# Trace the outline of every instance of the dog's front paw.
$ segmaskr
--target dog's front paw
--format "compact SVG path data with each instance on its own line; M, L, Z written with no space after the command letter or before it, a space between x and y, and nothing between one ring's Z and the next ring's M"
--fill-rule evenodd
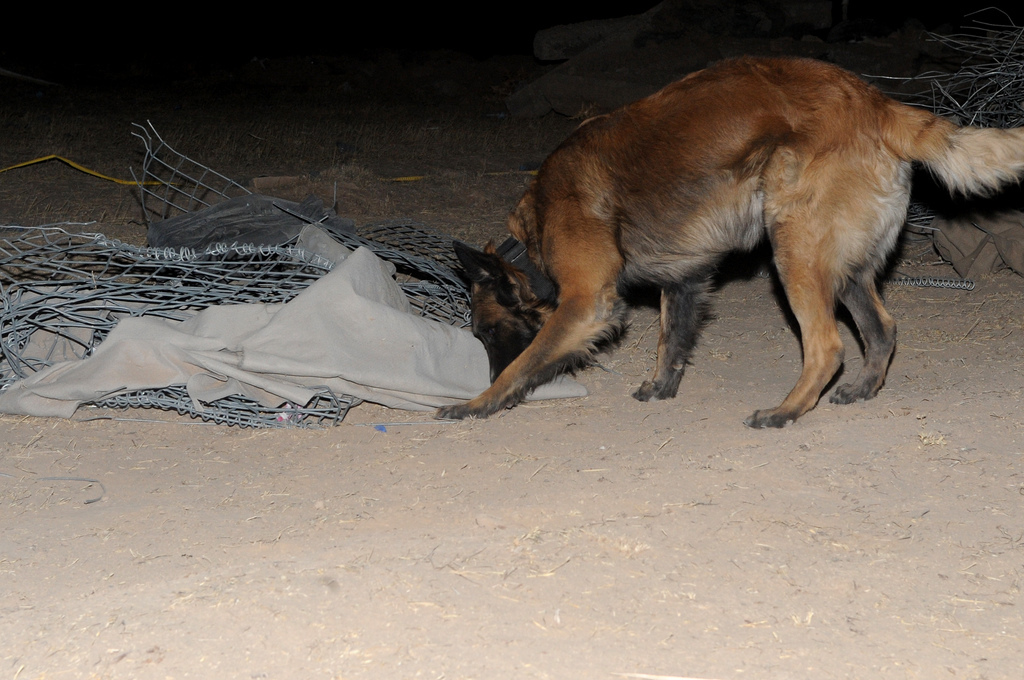
M442 420L462 420L468 417L476 415L466 402L463 404L459 404L441 407L435 412L435 419Z
M766 428L782 428L790 422L794 422L796 418L793 414L786 412L780 412L778 409L757 410L750 416L744 420L744 424L749 427L761 429Z
M435 413L435 419L444 420L462 420L468 418L485 418L497 412L503 408L503 404L486 401L482 401L478 398L461 404L440 407Z

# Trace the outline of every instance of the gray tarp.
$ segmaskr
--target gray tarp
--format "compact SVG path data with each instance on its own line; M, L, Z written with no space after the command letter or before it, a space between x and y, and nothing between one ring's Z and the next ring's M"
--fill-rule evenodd
M388 265L360 247L322 278L287 303L213 306L182 322L144 316L122 320L89 358L56 364L12 385L0 395L0 412L44 416L70 417L78 406L118 391L155 388L184 384L196 404L239 393L274 408L284 403L303 405L322 387L395 408L427 410L473 397L488 386L488 361L482 345L467 331L413 315ZM536 390L534 399L586 395L586 388L564 377Z

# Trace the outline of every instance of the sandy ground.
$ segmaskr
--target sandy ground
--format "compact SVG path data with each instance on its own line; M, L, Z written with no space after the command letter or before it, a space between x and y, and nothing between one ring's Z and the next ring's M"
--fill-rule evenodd
M897 289L888 295L903 336L886 389L872 402L837 407L825 403L783 431L752 431L740 425L748 411L778 401L799 373L799 348L763 279L731 283L721 293L698 354L675 401L641 405L627 395L653 363L655 315L642 312L623 348L580 377L593 394L583 399L523 405L489 420L450 424L364 405L343 426L321 431L249 431L181 422L68 421L2 418L4 528L0 542L2 672L13 678L99 677L568 678L675 676L710 678L1014 678L1024 674L1024 631L1020 590L1024 564L1024 486L1020 279L1005 274L969 293ZM49 479L45 477L84 477L103 484Z
M734 279L723 285L677 400L642 404L628 396L654 365L657 323L653 310L639 309L623 346L580 375L590 397L518 406L489 419L452 424L369 405L356 407L343 425L329 429L256 431L205 425L157 412L79 411L74 421L0 417L0 676L12 678L703 678L1024 678L1024 411L1024 279L1002 272L981 280L974 292L887 286L887 303L901 330L887 384L876 399L843 407L826 402L784 430L749 430L741 422L751 411L779 403L800 372L800 346L767 278ZM318 158L368 215L415 213L437 227L483 237L500 234L500 216L521 189L522 178L484 175L518 157L541 156L571 123L551 119L490 142L485 152L446 158L450 173L428 187L381 187L375 179L409 160L366 152L356 168ZM6 213L71 218L77 207L55 195L18 207L19 182L91 184L59 167L0 181ZM53 114L34 154L72 143ZM424 134L417 152L426 158L452 141ZM856 341L844 326L848 372L861 365ZM39 117L4 118L6 139ZM142 229L126 218L110 226L137 237ZM952 270L914 265L909 272L948 275ZM252 174L271 171L242 156Z

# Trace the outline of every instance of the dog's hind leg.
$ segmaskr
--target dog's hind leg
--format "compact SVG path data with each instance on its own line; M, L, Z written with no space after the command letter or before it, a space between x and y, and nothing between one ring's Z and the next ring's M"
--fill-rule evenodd
M860 273L849 281L840 294L840 299L850 312L860 333L864 346L864 363L858 376L853 382L840 385L830 397L830 403L845 404L874 397L883 384L896 341L896 324L883 305L876 288L873 271Z
M813 243L809 238L801 244L802 235L798 234L793 239L797 243L787 243L782 247L776 246L776 265L791 307L800 327L803 350L803 369L798 382L783 402L776 408L756 411L744 421L747 426L759 428L784 426L815 406L822 392L842 363L844 350L836 323L834 311L834 279L820 243Z
M640 401L662 400L675 397L687 362L695 346L707 296L707 281L702 279L691 279L664 287L661 294L660 335L657 352L657 364L652 378L643 382L632 396Z

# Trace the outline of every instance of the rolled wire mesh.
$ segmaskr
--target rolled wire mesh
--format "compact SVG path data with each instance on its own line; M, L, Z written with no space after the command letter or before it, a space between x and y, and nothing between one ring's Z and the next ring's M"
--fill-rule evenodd
M287 302L330 269L334 263L291 246L218 246L203 251L154 249L133 246L95 234L73 234L59 228L8 228L1 234L0 251L0 389L60 360L86 358L120 319L130 316L153 316L182 321L210 305ZM238 396L197 409L180 386L166 388L113 395L98 401L95 405L112 407L137 406L164 408L218 422L250 426L273 426L340 421L357 399L324 390L309 404L268 409ZM466 325L469 316L468 295L454 273L434 263L426 273L416 267L426 257L405 253L358 236L347 240L350 247L364 245L406 272L399 283L414 309L423 317L454 325ZM414 272L425 278L411 278Z
M157 390L143 390L120 392L96 402L97 406L114 409L141 408L153 408L199 418L207 422L244 427L307 427L338 424L344 419L351 407L359 404L360 400L344 395L336 395L325 386L305 405L299 406L285 403L276 408L266 407L254 401L238 395L223 397L200 411L195 410L192 400L183 386L170 386Z
M402 277L401 282L413 306L427 318L452 324L468 325L470 320L468 290L453 268L459 268L451 247L451 238L430 232L422 226L408 221L390 220L363 226L356 235L332 231L331 236L349 248L366 247L380 257L393 263ZM146 126L136 125L133 134L143 143L145 150L142 176L135 178L140 187L144 212L148 219L163 219L212 205L251 192L236 182L175 150L162 138L150 123ZM297 213L289 212L292 216L312 224L316 223Z
M0 389L58 361L86 358L122 317L152 316L181 321L212 305L287 302L333 267L334 262L287 244L278 246L218 245L199 251L191 249L156 249L129 245L97 234L72 233L57 227L42 228L0 227ZM330 234L350 249L365 247L396 266L398 282L414 310L423 317L451 325L468 326L470 318L468 289L453 269L450 240L413 223L392 221L375 224L356 234ZM283 404L271 409L239 395L196 407L183 386L173 385L165 388L119 392L95 401L94 405L112 408L157 408L194 416L209 421L248 427L306 426L340 422L359 399L322 389L308 404ZM142 177L138 177L147 215L163 217L211 205L247 189L175 151L150 126L134 133L147 145Z

